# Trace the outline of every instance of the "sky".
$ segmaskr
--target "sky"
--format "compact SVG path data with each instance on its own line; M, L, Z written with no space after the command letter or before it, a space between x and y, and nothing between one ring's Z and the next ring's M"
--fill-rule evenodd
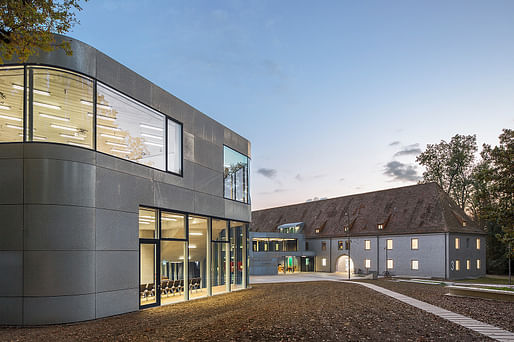
M476 134L479 146L485 143L495 145L503 128L514 128L514 1L377 1L229 0L225 1L89 0L78 15L80 22L69 35L93 46L214 119L251 141L251 186L252 210L303 202L315 198L327 198L415 184L424 170L414 161L426 145L450 140L455 134Z

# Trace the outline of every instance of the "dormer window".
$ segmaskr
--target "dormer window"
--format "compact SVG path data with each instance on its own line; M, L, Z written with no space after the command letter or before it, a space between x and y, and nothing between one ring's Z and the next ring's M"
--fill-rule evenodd
M349 231L349 226L344 226L344 231L347 232Z
M319 234L320 233L320 229L318 228L316 228L315 231L316 234Z
M383 230L383 226L385 226L381 223L377 225L378 230Z
M462 226L465 227L467 226L467 222L466 221L462 221Z

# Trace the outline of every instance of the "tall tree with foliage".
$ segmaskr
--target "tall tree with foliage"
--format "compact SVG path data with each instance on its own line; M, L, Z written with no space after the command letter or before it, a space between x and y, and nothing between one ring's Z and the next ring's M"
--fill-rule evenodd
M443 140L437 144L429 144L424 152L417 156L416 161L425 168L422 182L435 182L439 184L462 209L466 209L469 201L470 194L472 187L472 177L475 161L475 153L477 152L476 135L470 135L466 136L457 134L448 142Z
M79 0L65 0L61 1L47 0L0 0L0 64L5 60L9 60L15 57L21 62L26 62L31 55L37 54L39 50L46 51L51 51L56 48L62 48L68 55L72 54L69 41L56 42L53 33L63 34L69 31L74 25L78 23L74 10L80 11L82 9L79 4Z

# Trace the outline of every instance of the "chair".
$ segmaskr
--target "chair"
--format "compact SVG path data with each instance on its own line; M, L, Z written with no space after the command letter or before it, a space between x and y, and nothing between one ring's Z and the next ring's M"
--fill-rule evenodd
M168 293L168 287L169 281L167 280L161 280L161 296L163 295L167 295Z
M150 297L155 296L155 284L152 283L147 285L147 295L148 297L148 292Z
M180 280L179 291L182 292L184 291L184 279L182 279Z
M146 299L147 293L147 284L140 284L140 297L144 299L145 297Z

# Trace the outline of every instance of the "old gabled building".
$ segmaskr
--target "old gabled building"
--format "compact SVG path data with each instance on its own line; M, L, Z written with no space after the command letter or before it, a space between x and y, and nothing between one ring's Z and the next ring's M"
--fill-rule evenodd
M451 199L435 182L297 204L252 212L252 222L250 226L250 236L252 240L250 271L253 275L308 271L332 272L371 273L384 274L387 270L391 275L453 279L485 276L485 233Z

